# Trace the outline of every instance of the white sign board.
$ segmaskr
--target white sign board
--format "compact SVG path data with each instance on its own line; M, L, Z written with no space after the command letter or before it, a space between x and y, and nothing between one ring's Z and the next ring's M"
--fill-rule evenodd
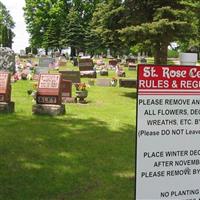
M188 65L186 66L190 65L188 66L195 65L196 65L198 60L198 56L197 53L180 53L180 64L183 65Z
M200 68L189 66L157 66L156 65L139 65L138 76L137 122L137 144L136 177L136 200L155 200L159 199L174 200L200 200Z

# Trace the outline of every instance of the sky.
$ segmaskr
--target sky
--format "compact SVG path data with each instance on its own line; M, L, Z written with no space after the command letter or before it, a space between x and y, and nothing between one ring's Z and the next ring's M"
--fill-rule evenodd
M15 35L13 46L13 50L17 53L19 53L21 49L25 49L25 47L29 46L28 42L29 38L29 36L26 30L26 25L24 19L23 13L24 13L22 8L25 6L25 0L0 0L6 7L10 12L11 16L12 16L15 23L15 27L13 31L14 31Z

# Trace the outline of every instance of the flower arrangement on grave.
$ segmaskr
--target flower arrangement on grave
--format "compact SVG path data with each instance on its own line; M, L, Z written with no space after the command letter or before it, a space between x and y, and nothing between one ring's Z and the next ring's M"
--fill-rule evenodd
M37 83L33 83L33 87L32 85L33 88L29 90L27 90L27 93L28 95L33 97L33 100L36 100L37 88L38 84Z
M75 83L76 90L79 91L87 91L86 87L87 87L85 83Z
M111 86L116 87L117 85L117 78L113 77L112 76L111 85Z
M77 83L75 84L76 90L76 98L78 98L80 103L82 103L86 101L84 99L88 96L88 92L87 87L85 83Z

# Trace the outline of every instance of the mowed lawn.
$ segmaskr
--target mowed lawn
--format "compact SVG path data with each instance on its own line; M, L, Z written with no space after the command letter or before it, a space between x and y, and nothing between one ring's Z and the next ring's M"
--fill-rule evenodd
M57 117L41 116L33 116L31 111L33 102L31 97L28 96L26 91L32 88L32 81L19 81L12 85L12 98L16 104L16 113L7 115L0 115L0 200L92 200L134 200L134 167L135 125L136 93L135 89L104 87L93 86L89 88L88 104L84 105L78 104L66 104L66 115Z

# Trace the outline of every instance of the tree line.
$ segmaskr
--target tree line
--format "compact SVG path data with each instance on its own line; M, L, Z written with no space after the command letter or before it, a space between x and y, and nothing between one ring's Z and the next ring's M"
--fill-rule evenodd
M12 46L14 35L13 29L14 27L14 22L12 17L7 9L4 4L0 1L0 46L4 47L8 47L12 48Z
M113 56L121 55L130 53L131 49L136 48L141 51L148 52L154 55L155 63L160 64L166 64L168 47L171 42L176 42L185 51L193 48L199 50L200 44L200 0L36 0L26 0L26 4L24 9L24 13L28 31L31 37L30 40L32 47L56 50L60 50L70 46L72 50L70 56L74 56L79 52L86 52L92 55L104 52L109 48Z

